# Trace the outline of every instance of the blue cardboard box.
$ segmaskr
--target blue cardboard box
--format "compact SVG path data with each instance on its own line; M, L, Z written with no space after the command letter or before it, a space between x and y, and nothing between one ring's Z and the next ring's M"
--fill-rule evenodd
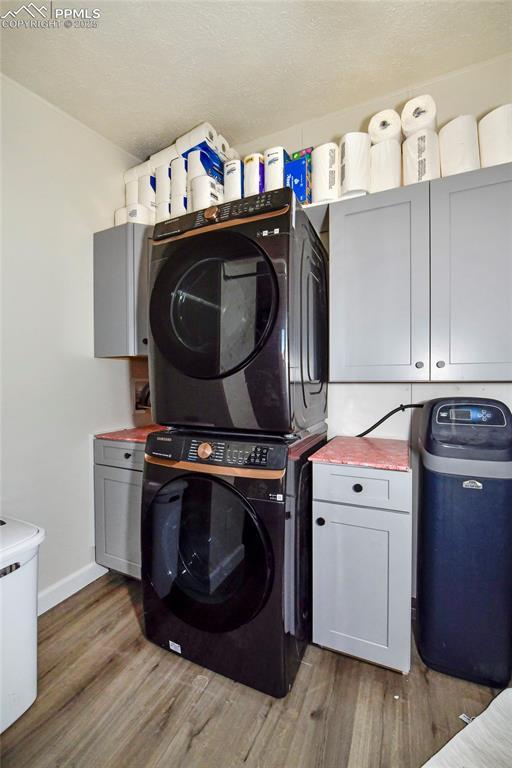
M298 200L302 203L311 203L311 196L312 192L311 185L311 155L305 155L289 161L285 164L285 185L293 189Z

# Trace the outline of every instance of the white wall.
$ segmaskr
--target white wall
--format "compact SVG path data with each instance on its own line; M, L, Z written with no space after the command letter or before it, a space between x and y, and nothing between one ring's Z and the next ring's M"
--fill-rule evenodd
M47 536L40 553L40 584L44 607L102 572L93 564L93 489L91 435L105 429L132 425L128 361L93 359L93 232L113 225L113 210L123 204L122 172L138 160L8 78L2 77L3 225L2 248L2 512L44 526Z

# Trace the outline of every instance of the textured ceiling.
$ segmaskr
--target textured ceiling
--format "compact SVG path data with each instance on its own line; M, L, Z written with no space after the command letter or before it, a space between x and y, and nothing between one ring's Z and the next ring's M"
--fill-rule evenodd
M506 52L512 45L512 3L471 0L379 2L280 1L258 2L245 0L198 2L63 2L55 1L54 6L101 8L98 29L6 30L2 33L2 71L140 158L165 146L201 120L208 120L235 145L315 116L340 109ZM2 3L2 13L20 3Z

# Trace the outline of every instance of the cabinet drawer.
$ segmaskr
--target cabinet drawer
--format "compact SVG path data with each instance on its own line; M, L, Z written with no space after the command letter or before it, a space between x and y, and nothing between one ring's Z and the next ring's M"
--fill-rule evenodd
M97 439L94 442L94 462L98 464L129 469L135 469L142 470L144 462L144 445L140 443L126 442Z
M412 495L411 473L376 469L354 466L315 463L313 471L313 496L315 500L321 500L367 507L373 507L407 512L411 512Z

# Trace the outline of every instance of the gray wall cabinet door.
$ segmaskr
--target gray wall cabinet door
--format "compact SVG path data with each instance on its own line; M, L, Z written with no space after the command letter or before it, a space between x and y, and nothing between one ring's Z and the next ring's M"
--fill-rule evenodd
M94 234L94 348L96 357L113 357L147 355L147 319L148 313L147 280L150 227L140 224L126 223Z
M349 381L426 381L429 376L429 187L427 182L336 203L330 206L329 218L330 230L330 380L334 382Z
M313 641L320 645L407 673L410 668L411 622L411 514L325 502L314 500L313 508Z
M431 288L431 376L432 380L512 380L512 163L441 179L431 183Z
M99 564L130 576L140 579L141 559L140 534L140 525L142 486L142 472L114 467L95 465L95 526L96 560Z

